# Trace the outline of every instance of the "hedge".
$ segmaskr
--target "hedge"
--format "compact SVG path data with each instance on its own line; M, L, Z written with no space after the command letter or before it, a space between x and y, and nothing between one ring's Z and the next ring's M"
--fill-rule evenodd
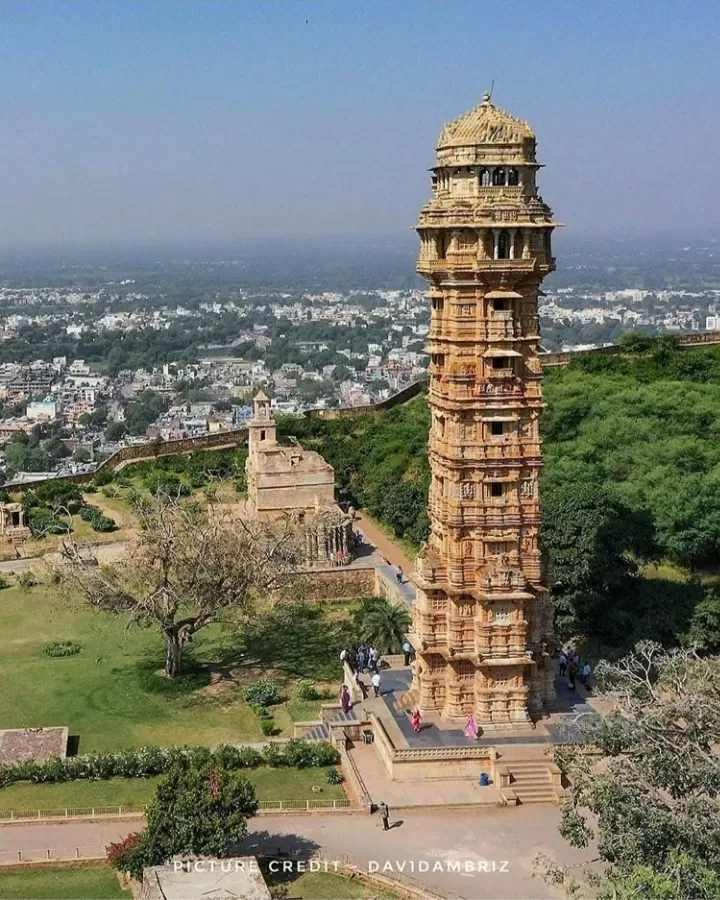
M73 757L59 757L43 763L30 761L8 766L0 766L0 788L22 781L34 783L57 783L84 779L101 780L116 777L141 778L164 774L177 761L186 759L193 765L202 765L212 760L225 769L231 770L256 768L262 765L301 768L334 766L341 760L338 751L328 742L313 742L291 739L284 745L269 744L260 750L248 747L220 746L214 750L206 747L148 747L111 753L102 753Z

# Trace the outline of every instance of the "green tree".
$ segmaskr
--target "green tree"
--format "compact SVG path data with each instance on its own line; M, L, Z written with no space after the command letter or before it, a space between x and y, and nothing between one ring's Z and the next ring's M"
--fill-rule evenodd
M121 440L125 434L127 430L125 423L117 420L114 420L109 422L105 430L105 438L107 441L112 443Z
M567 745L555 753L559 764L570 778L570 796L562 808L561 833L573 847L585 847L594 839L605 868L588 874L593 894L601 898L648 898L652 900L713 900L720 895L720 756L716 753L720 728L720 659L700 657L691 649L668 651L647 641L616 663L600 663L595 671L601 690L609 692L615 712L586 727L586 738L601 756L588 755L586 745ZM568 876L551 866L553 875ZM576 885L582 897L588 893Z
M92 455L88 449L83 447L79 447L73 454L73 461L80 463L86 463L92 461Z
M247 836L247 819L257 814L258 804L253 787L243 775L224 769L214 761L196 767L189 760L181 760L174 764L160 784L146 811L146 827L136 841L124 846L119 853L109 853L115 867L140 880L145 867L165 864L177 855L225 857Z
M355 631L361 641L374 646L384 654L400 652L406 634L410 629L411 617L407 606L395 603L381 597L362 598L359 608L354 613Z
M651 547L648 522L636 522L632 513L599 486L590 484L575 484L570 487L563 485L551 486L543 495L542 547L550 566L557 627L563 637L579 634L600 634L612 640L621 636L632 613L627 607L627 600L633 591L637 565L630 553L639 550L647 553Z

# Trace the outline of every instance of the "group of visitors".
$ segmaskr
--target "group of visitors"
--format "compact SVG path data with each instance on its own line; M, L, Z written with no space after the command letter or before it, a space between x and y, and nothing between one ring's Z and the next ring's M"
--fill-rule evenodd
M579 653L573 647L562 649L558 657L559 665L558 673L561 678L567 676L569 689L576 690L576 681L579 675L582 685L589 689L592 669L588 661L582 662Z
M360 645L355 651L343 649L340 654L340 662L347 663L363 695L363 699L367 697L367 689L361 676L367 671L371 674L371 683L375 697L380 696L381 677L380 673L381 659L380 651L376 647Z

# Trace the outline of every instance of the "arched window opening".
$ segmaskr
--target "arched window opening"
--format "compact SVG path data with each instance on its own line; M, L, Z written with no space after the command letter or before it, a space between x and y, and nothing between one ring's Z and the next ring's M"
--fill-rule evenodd
M510 186L517 186L519 183L519 174L517 169L513 168L508 170L507 179L507 184Z
M501 230L498 236L497 247L497 259L507 259L509 256L509 238L507 230Z
M446 257L446 237L444 232L440 232L436 238L436 254L438 260L444 260Z
M480 182L482 186L490 186L491 182L491 177L490 172L486 169L481 170Z
M522 258L523 254L524 244L524 240L522 230L518 230L515 235L514 252L514 258L518 259Z
M501 167L494 169L493 176L493 186L504 186L506 182L506 170Z

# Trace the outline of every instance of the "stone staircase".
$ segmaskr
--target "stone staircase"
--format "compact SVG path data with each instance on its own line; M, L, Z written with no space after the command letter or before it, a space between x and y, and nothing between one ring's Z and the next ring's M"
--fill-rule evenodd
M355 723L361 721L354 706L347 714L341 711L334 713L324 721L320 721L316 723L303 734L303 739L309 741L329 741L331 738L331 726L338 725L347 722Z
M561 785L560 771L555 764L545 759L533 759L503 760L501 765L497 766L496 771L498 786L507 804L546 803L561 803L565 793Z

